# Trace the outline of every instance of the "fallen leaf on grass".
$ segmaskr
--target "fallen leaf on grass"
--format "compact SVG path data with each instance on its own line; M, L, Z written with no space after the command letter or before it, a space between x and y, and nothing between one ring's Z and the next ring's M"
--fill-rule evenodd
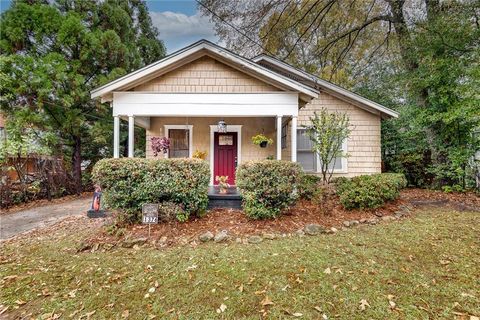
M189 271L197 269L198 265L194 264L193 265L186 268L186 271Z
M394 301L390 300L389 301L389 305L391 309L395 309L396 307L396 303Z
M90 317L96 313L96 310L94 310L92 311L87 313L79 317L81 318L78 319L85 319L83 318L90 319Z
M222 303L218 309L215 311L218 313L223 313L227 308L227 306L226 305Z
M264 306L270 305L274 305L274 304L268 296L264 296L266 297L261 301L261 305Z
M123 317L121 318L128 318L129 316L129 310L127 309L123 311L121 316Z
M76 297L76 293L78 289L77 289L70 291L68 294L68 295L70 298L74 298Z
M366 307L370 307L370 306L366 299L362 299L360 302L359 308L363 311L366 310Z
M387 298L389 303L390 310L391 308L392 310L396 308L396 304L393 300L395 296L390 294L388 296L387 294Z
M5 276L3 279L3 281L7 281L15 279L19 276L17 275L12 275L8 276Z

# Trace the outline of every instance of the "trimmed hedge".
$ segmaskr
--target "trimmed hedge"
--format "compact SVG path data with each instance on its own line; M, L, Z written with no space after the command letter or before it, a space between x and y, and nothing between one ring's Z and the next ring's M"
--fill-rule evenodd
M382 206L386 201L395 200L399 195L400 190L407 186L407 180L403 174L389 173L381 173L383 174L366 175L354 177L350 179L346 178L340 178L335 180L337 196L339 196L341 204L347 209L360 208L360 209L369 208L376 208Z
M191 214L200 214L204 212L208 203L207 191L210 177L209 166L207 162L197 159L152 159L130 158L121 158L117 159L104 159L97 162L93 169L92 180L103 188L103 201L106 207L120 210L125 213L128 222L138 222L141 217L141 208L144 203L154 203L171 202L180 206L182 210L176 210L176 218L180 221L186 221Z
M283 210L294 204L298 197L297 187L302 174L302 170L298 163L275 160L263 160L261 161L251 161L241 164L238 169L236 175L236 183L242 194L242 202L243 208L247 216L254 219L274 218L280 215Z

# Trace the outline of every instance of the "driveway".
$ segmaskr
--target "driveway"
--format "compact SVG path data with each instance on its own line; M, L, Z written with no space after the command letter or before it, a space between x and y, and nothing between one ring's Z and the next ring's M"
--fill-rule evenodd
M10 214L0 215L0 240L7 239L21 233L31 230L44 227L55 223L67 217L85 214L90 207L92 197L88 196L66 202L27 209Z

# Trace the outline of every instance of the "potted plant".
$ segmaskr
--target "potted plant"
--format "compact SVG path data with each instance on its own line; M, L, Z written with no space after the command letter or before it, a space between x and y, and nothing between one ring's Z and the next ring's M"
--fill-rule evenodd
M228 187L230 186L227 181L228 181L228 176L216 176L215 179L216 182L218 182L219 189L219 193L222 194L226 194L227 192Z
M163 138L157 137L152 137L151 140L151 147L153 151L155 158L159 153L163 153L166 157L168 151L170 147L170 140L166 137L161 137Z
M206 160L207 152L205 151L196 150L193 154L193 156L192 157L197 159Z
M264 148L268 146L266 145L273 144L273 140L270 138L269 138L263 134L258 134L254 136L253 135L252 140L253 144L258 145L262 148Z

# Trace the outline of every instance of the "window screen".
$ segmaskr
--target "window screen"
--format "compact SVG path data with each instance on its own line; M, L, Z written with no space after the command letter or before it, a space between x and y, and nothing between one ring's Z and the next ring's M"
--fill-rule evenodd
M307 134L305 129L297 129L297 162L302 166L305 171L316 171L316 157L312 149L312 143L310 139Z
M189 129L169 129L168 132L170 141L169 158L189 158Z
M302 166L305 171L319 171L321 167L320 159L312 150L312 142L308 136L305 129L297 129L297 162ZM344 161L341 157L337 157L336 159L329 164L329 169L340 170L344 170L343 165ZM345 151L346 144L344 143L342 146L343 150Z
M286 123L282 125L281 132L281 148L283 149L287 148L287 131L288 123Z

